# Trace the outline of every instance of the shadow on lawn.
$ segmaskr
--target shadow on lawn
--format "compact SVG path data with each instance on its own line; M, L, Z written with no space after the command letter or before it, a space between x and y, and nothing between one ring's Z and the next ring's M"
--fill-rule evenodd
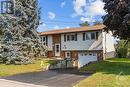
M91 73L100 72L107 74L113 74L120 75L118 74L122 73L122 75L130 75L130 59L129 62L125 61L121 62L122 61L115 61L117 60L113 61L115 60L110 61L112 60L108 60L106 61L96 63L90 64L88 66L81 68L80 72L87 72Z

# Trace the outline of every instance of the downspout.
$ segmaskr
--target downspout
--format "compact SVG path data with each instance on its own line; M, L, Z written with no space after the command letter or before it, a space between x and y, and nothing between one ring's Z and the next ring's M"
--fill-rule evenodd
M106 59L106 55L107 51L106 46L106 31L105 33L105 52L104 61Z

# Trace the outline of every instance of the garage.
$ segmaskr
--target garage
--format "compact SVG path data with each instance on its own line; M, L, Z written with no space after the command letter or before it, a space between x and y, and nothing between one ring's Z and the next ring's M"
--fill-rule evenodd
M82 67L87 64L94 61L97 61L97 53L93 52L79 52L78 54L78 58L79 66L78 64L79 68Z

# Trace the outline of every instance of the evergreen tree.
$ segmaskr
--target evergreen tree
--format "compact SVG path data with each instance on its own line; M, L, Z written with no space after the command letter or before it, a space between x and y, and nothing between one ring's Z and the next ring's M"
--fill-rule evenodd
M2 45L3 51L1 53L3 58L6 58L8 63L14 63L18 62L23 63L28 63L28 59L29 60L37 56L43 55L41 54L44 52L45 52L44 46L41 44L39 35L38 34L36 31L37 28L39 24L40 14L40 12L38 6L38 0L9 0L15 5L11 5L15 7L12 9L8 8L9 10L13 10L13 14L11 14L5 13L0 15L0 19L2 22L0 24L3 30L3 39L1 43Z

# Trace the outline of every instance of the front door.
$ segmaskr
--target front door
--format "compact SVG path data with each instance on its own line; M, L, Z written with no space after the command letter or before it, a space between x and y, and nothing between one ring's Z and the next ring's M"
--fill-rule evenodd
M60 44L55 44L55 55L56 57L60 57Z

